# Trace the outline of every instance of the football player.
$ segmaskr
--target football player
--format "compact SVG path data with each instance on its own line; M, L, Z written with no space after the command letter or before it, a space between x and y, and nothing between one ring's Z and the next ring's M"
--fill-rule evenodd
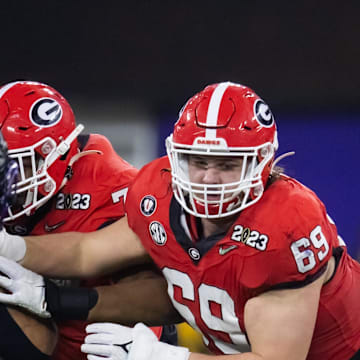
M278 145L276 124L270 108L252 89L238 84L226 82L208 86L189 100L181 111L173 132L166 140L168 156L158 159L143 167L129 189L126 206L128 216L100 231L86 234L72 233L68 235L70 252L52 254L52 243L61 241L66 236L46 237L29 237L23 241L27 249L20 261L24 266L47 275L80 276L100 272L110 266L121 266L128 261L138 261L148 254L161 270L168 284L168 294L179 315L203 334L206 345L220 359L257 360L311 360L328 359L347 360L360 358L360 265L350 257L332 219L328 216L324 205L310 189L277 170L275 156ZM89 354L88 359L139 360L198 360L213 359L209 355L190 353L188 349L160 343L145 324L139 323L134 328L106 323L88 325L83 351ZM1 294L0 299L23 306L43 316L55 315L59 309L51 309L50 298L43 293L47 283L42 277L6 258L0 258L0 268L11 280L0 278L0 283L12 294ZM142 308L149 308L165 294L157 292L155 297L142 302ZM89 311L89 319L94 320L101 317L101 308L96 304ZM166 319L165 312L154 313L148 324ZM118 320L125 316L121 308L114 307L113 316ZM3 243L9 243L12 237L5 234ZM144 290L145 284L133 290ZM99 294L98 302L106 298ZM64 306L61 311L70 311ZM106 297L116 296L108 293Z
M5 192L0 198L3 211L8 209L3 222L8 232L16 235L56 233L67 231L79 231L88 232L102 228L124 216L124 206L129 184L138 171L117 155L109 142L104 136L96 134L82 135L83 125L76 125L73 111L64 97L51 87L37 82L19 81L0 87L0 127L9 149L9 156L19 167L19 175L16 182L16 202L9 207ZM6 308L2 305L0 309L0 355L5 359L48 359L50 354L54 353L52 358L57 360L82 359L87 357L79 350L84 338L85 323L81 321L62 321L58 323L58 335L51 323L36 318L14 308ZM85 288L115 284L122 274L118 273L110 276L84 280L79 285ZM61 240L61 251L69 251L65 240ZM90 301L96 301L96 296L89 291ZM20 256L23 250L20 246L15 257ZM66 285L70 281L61 280L62 285ZM161 327L154 330L159 336ZM18 240L18 236L13 236L14 243ZM7 184L0 186L7 191ZM57 336L59 340L54 351ZM3 175L2 182L8 178Z

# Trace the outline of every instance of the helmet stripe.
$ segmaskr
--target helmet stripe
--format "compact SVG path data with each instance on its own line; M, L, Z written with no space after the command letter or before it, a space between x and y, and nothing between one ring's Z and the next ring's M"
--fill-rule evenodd
M2 96L11 88L15 85L19 83L21 83L21 81L15 81L17 82L12 82L7 84L1 88L0 89L0 100Z
M209 104L206 122L206 127L207 125L205 136L206 138L215 139L216 137L216 128L218 117L221 102L226 89L233 83L229 82L223 82L218 85L215 89L211 97ZM207 128L212 127L214 128Z

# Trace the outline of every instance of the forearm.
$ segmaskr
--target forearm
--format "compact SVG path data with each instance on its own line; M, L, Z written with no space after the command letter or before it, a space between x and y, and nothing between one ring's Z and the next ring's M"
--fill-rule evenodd
M50 277L61 278L73 278L98 277L103 275L112 273L135 264L149 263L150 258L137 237L128 227L126 217L123 218L108 226L100 230L86 233L75 232L61 233L57 234L26 237L26 254L22 261L22 265L34 271Z
M165 279L160 276L149 273L141 273L146 278L138 279L134 279L128 277L114 285L108 286L104 286L96 288L99 296L98 301L94 308L89 313L88 321L93 322L106 321L117 322L125 325L132 326L139 322L143 322L149 326L153 326L177 323L183 321L178 313L173 306L167 294L167 287Z
M0 232L0 256L16 261L32 271L54 278L76 278L97 277L114 272L135 264L149 263L150 258L136 234L128 227L127 218L124 217L114 223L100 230L85 233L77 232L70 232L47 235L23 237L9 234L4 230Z
M84 235L83 233L75 232L71 232L67 233L36 236L31 236L25 237L26 251L24 258L20 262L21 265L31 270L49 277L69 278L74 277L83 277L86 270L81 257L81 245Z
M13 319L16 324L16 328L19 328L19 333L17 331L14 335L12 332L13 325L8 323L7 324L8 318L2 318L2 326L6 328L11 327L12 331L9 332L9 336L13 335L12 336L16 337L17 335L23 333L31 342L34 346L42 352L46 354L52 354L56 345L58 336L57 332L56 327L52 321L50 320L41 319L35 316L30 315L28 312L10 307L7 310L9 314L9 319ZM17 343L15 339L13 344ZM5 341L4 339L1 340Z

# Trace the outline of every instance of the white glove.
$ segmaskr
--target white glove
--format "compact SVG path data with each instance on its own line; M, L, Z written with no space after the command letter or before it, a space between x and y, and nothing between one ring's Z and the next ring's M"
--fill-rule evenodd
M0 232L0 255L8 258L18 262L24 258L26 251L26 243L23 237L16 235L12 235L6 232L4 228Z
M189 360L190 353L187 348L174 346L160 342L150 328L141 323L136 324L134 328L124 326L110 323L94 323L86 327L86 332L90 335L86 335L85 342L81 347L81 351L88 354L87 356L88 360L101 360L105 359L114 360Z
M6 304L18 306L26 309L31 312L36 314L41 317L48 318L52 315L46 310L47 304L45 300L45 285L44 278L40 275L26 269L14 261L1 256L0 257L0 287L9 292L10 293L0 293L0 302Z

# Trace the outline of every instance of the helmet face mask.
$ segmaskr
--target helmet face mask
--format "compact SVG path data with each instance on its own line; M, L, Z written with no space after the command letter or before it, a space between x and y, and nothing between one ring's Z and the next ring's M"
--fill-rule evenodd
M56 144L54 140L50 138L45 138L32 146L26 147L19 149L9 150L9 157L16 161L19 168L19 172L16 184L16 189L15 191L17 200L13 207L10 207L9 212L9 216L13 219L23 214L23 212L30 215L33 209L37 208L46 202L55 193L56 187L56 181L47 172L49 156L56 150ZM50 148L49 155L44 158L40 155L38 149L41 147L45 147Z
M9 157L17 162L19 170L16 186L17 201L15 205L9 208L9 216L4 221L13 220L23 215L30 215L59 191L63 183L66 171L71 159L78 151L76 137L82 129L82 125L76 126L73 112L67 101L54 89L44 84L27 81L20 81L5 85L0 90L0 127L9 149Z
M8 215L8 208L14 203L15 197L15 183L17 179L18 175L18 167L17 163L8 156L7 146L1 134L0 135L0 221L0 230L2 227L2 222L4 218Z
M269 175L277 146L276 126L269 108L253 91L246 87L231 83L222 83L209 86L189 100L182 110L173 132L166 140L167 153L171 164L173 189L175 198L187 212L198 217L210 218L221 218L230 216L252 205L261 198ZM241 159L241 168L237 173L237 178L229 182L211 184L191 181L189 173L189 160L190 156L201 156L213 159Z

